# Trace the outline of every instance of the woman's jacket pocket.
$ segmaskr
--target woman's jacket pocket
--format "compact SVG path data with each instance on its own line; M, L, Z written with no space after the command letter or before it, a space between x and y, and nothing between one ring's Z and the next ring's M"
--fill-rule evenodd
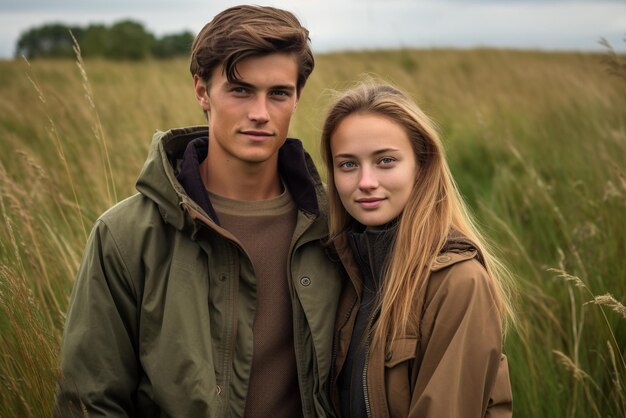
M387 347L385 354L385 383L388 405L391 417L401 416L406 417L409 411L414 383L412 381L412 370L416 356L417 348L417 337L403 337L397 339Z

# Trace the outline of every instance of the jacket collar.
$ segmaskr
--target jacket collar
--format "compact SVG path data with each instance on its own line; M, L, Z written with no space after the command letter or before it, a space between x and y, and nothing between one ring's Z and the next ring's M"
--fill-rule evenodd
M186 213L185 207L189 207L191 211L205 215L211 221L217 223L217 218L201 180L198 166L205 157L208 150L208 129L205 125L175 129L165 132L156 132L153 138L148 158L136 183L137 190L158 205L161 214L166 222L181 230L196 223ZM326 211L325 193L318 173L311 158L306 152L299 140L288 138L279 151L279 172L299 209L317 216Z
M348 232L348 241L355 260L359 267L362 275L370 274L373 283L377 289L381 285L385 268L392 250L397 230L398 222L391 222L383 228L374 230L361 228L360 223L358 228Z
M371 231L366 231L364 226L355 221L350 228L332 239L337 254L349 276L353 286L359 295L362 282L359 263L355 255L355 240L360 241L365 239L371 241L373 237ZM484 260L476 244L457 230L453 228L449 232L446 238L446 242L440 251L438 256L434 259L431 265L431 271L437 271L467 259L476 258L480 263L484 265ZM383 248L390 251L397 230L398 222L391 222L383 231L378 233L388 238L384 240L379 240L379 246L374 249L378 252Z

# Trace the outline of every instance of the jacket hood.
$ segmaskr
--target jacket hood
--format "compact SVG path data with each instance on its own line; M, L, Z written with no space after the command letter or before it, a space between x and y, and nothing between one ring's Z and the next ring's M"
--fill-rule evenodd
M471 258L476 258L484 267L484 260L478 246L472 241L456 229L452 229L448 234L446 242L431 266L431 271L436 271L461 261Z
M164 220L179 230L196 227L195 219L190 212L199 214L214 222L216 221L190 197L177 178L185 151L192 140L205 138L208 142L208 126L193 126L163 131L158 131L154 134L147 159L136 182L136 187L139 192L157 205ZM279 172L299 208L316 216L326 212L326 200L321 180L312 160L298 139L288 138L279 151Z

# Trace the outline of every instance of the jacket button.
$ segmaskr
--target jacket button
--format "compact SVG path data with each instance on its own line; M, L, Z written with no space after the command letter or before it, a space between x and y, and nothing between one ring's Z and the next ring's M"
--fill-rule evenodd
M450 257L445 255L441 255L436 258L436 260L438 263L442 263L442 264L449 261L452 258Z
M393 352L390 351L386 352L385 357L385 361L390 361L392 357L392 353Z
M309 277L305 276L300 279L300 281L301 285L307 287L305 286L309 286L311 283L311 279Z
M223 273L222 272L219 276L219 281L223 282L227 280L227 275Z

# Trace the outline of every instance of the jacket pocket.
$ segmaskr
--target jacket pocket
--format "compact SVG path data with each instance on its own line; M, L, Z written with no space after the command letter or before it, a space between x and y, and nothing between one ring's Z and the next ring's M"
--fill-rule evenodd
M410 360L416 357L417 338L413 337L402 337L394 341L388 348L385 355L385 367L392 368L402 363Z
M411 379L413 364L416 357L417 343L417 337L402 337L393 342L387 349L385 355L385 380L386 392L389 410L391 417L406 417L409 411L414 383Z

